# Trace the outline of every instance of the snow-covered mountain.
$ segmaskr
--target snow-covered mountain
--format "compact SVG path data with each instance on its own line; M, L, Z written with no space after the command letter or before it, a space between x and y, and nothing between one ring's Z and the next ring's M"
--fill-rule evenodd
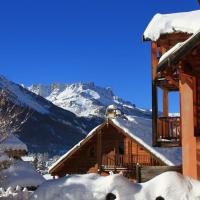
M19 112L21 114L18 116L14 114L19 120L23 121L25 116L26 116L28 111L30 116L19 132L19 138L28 146L29 152L38 152L42 153L47 152L52 155L56 155L61 154L70 148L79 141L93 128L99 123L101 122L101 119L95 118L78 117L78 116L71 112L63 109L55 105L49 101L42 97L31 92L25 88L15 83L8 80L4 77L0 75L0 93L1 97L0 106L1 111ZM17 108L13 111L13 107Z
M6 94L5 105L0 104L0 109L12 109L13 105L16 106L18 111L22 112L19 117L19 120L23 120L23 116L27 116L27 112L32 113L18 134L20 139L28 146L29 152L33 152L42 153L47 152L51 155L57 155L67 151L75 144L85 137L88 132L96 126L103 122L105 116L105 112L108 105L113 104L123 112L124 114L133 116L150 117L151 112L137 108L131 103L123 100L115 95L110 88L105 88L96 86L92 83L63 84L39 85L31 85L28 89L20 85L8 80L4 77L0 75L0 96L2 91Z
M134 107L136 106L130 102L124 100L115 95L110 87L106 88L97 86L93 83L86 83L64 84L58 84L54 83L49 85L41 84L34 84L27 88L30 90L30 91L45 98L50 101L54 104L64 109L72 112L79 116L90 117L90 118L95 116L102 118L104 117L106 108L110 105L114 105L124 113L131 115L144 116L148 117L152 114L148 111Z

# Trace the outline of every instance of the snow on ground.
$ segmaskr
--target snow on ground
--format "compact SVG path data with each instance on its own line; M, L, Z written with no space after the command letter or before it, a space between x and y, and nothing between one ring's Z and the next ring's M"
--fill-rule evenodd
M197 11L185 12L169 14L156 14L151 21L147 27L144 33L144 38L146 39L150 39L154 41L155 41L159 38L161 34L178 32L182 32L190 34L193 34L197 32L200 27L200 10L195 10Z
M0 199L5 200L28 200L31 195L34 192L32 191L28 191L27 188L22 189L20 186L18 186L15 188L10 187L6 190L5 190L2 188L0 188Z
M3 151L10 150L23 150L28 151L26 144L25 144L19 139L14 135L12 134L1 143L1 150L5 150Z
M116 200L155 200L157 196L161 196L167 200L195 200L200 199L200 182L184 176L175 172L166 172L145 183L137 184L139 183L130 183L124 176L120 174L103 177L96 174L74 175L61 178L56 180L52 180L44 182L33 194L29 200L82 200L105 200L105 198L108 193L112 193L116 195Z
M44 174L43 176L46 180L50 180L53 179L53 175L52 177L51 174Z
M0 162L10 161L8 160L10 160L8 156L5 154L0 154Z
M6 189L9 187L15 187L18 185L22 187L29 187L33 186L36 187L46 180L36 171L32 165L26 162L18 160L14 160L13 162L8 169L3 169L5 170L0 171L0 178L1 176L0 182L1 188L2 186L5 190Z

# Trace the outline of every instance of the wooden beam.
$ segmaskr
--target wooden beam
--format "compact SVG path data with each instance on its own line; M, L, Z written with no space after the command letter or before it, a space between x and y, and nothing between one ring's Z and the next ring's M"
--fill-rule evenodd
M152 42L151 50L152 62L152 128L153 132L152 137L152 142L153 146L156 146L157 140L157 124L158 106L157 89L156 83L157 69L158 60L157 59L157 46L156 42Z
M168 90L167 89L163 89L163 115L164 117L168 117Z
M175 81L171 76L166 76L166 79L170 82L168 83L172 84L178 88L179 88L179 82Z
M100 130L97 134L97 160L98 172L101 173L102 158L102 135Z

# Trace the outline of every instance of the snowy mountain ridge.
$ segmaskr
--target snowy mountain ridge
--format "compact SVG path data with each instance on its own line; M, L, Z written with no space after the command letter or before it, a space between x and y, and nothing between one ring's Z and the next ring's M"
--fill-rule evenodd
M24 120L25 116L29 115L27 120L17 133L21 141L23 141L27 146L30 152L41 152L39 153L48 152L51 156L61 154L71 147L79 141L94 127L103 120L98 118L92 118L80 117L69 111L61 108L55 105L49 101L42 97L26 89L26 88L7 79L4 76L0 75L0 93L1 97L0 108L2 112L7 113L12 111L13 116L16 116L16 122L12 123L16 123ZM6 119L6 115L1 116ZM20 115L16 114L20 113Z
M103 87L97 86L92 82L90 83L85 83L63 84L54 83L52 84L34 84L27 88L30 90L30 91L45 98L50 101L54 104L64 109L72 112L79 116L90 117L96 116L97 117L103 118L105 114L106 107L110 105L115 105L124 113L131 115L150 116L151 112L149 111L140 109L135 107L135 105L130 102L124 100L115 95L110 87L105 88Z

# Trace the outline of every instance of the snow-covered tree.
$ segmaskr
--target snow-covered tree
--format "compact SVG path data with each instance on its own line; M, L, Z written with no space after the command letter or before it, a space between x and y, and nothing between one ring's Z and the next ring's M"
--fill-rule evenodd
M22 108L16 104L11 104L7 96L8 96L6 92L6 91L1 89L0 92L0 142L6 139L10 134L20 131L25 122L27 121L31 114L30 109L28 108Z

